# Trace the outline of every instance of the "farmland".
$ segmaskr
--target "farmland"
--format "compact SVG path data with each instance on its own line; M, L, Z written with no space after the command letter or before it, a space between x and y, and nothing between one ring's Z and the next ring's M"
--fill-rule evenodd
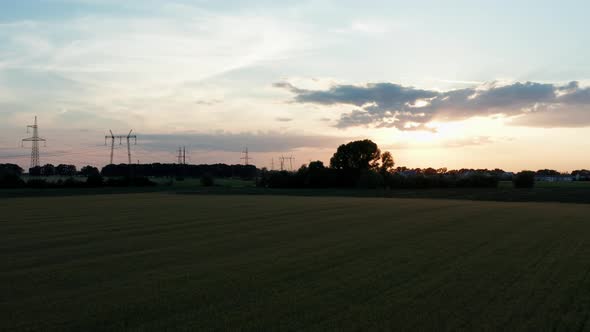
M184 195L157 192L113 195L22 198L0 199L0 330L164 330L169 328L192 330L407 330L587 330L590 307L590 205L579 204L383 198L206 195Z

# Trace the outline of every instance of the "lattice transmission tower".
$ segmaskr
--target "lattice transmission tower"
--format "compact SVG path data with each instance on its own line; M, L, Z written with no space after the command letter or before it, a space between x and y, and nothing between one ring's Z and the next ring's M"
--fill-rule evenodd
M39 147L39 142L46 142L46 139L39 137L38 131L37 116L35 116L33 125L27 125L27 133L29 133L29 129L33 129L33 136L28 138L22 139L21 143L24 147L24 142L32 142L32 149L31 154L30 167L32 168L40 166Z
M115 141L118 137L120 145L122 145L122 139L125 138L126 140L127 145L128 163L130 166L131 162L131 142L130 144L131 139L134 139L134 144L137 144L137 137L136 135L132 135L132 130L127 134L129 135L114 135L112 131L110 130L109 129L110 135L105 135L105 145L107 145L107 140L110 139L111 141L110 160L110 164L113 164L114 151Z
M178 164L182 164L182 165L186 164L186 147L179 147L178 149L177 162Z
M240 159L244 160L244 165L247 166L249 165L250 160L252 160L253 159L249 157L249 152L247 147L243 150L242 154L244 155Z

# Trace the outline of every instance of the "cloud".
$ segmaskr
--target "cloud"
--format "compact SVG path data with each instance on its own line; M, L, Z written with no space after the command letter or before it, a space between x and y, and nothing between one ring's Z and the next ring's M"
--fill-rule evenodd
M322 135L306 135L282 133L269 131L265 132L225 133L227 132L207 133L154 134L140 134L145 146L155 150L159 150L172 151L179 146L187 146L194 150L224 151L227 152L241 152L244 147L248 147L251 152L286 152L298 149L307 148L334 148L350 139L345 137L330 136Z
M351 85L335 85L326 90L310 90L298 88L287 82L274 83L275 87L286 89L295 95L293 102L305 104L328 105L349 105L356 108L341 115L335 127L342 128L363 126L392 127L402 130L433 130L428 124L434 121L457 121L477 117L486 117L498 115L509 117L521 117L513 123L527 126L527 119L531 118L531 126L536 126L541 122L544 126L557 127L585 126L590 125L590 88L580 87L578 82L573 81L565 85L531 82L518 82L502 86L496 82L475 87L445 91L426 90L392 83L370 83L363 86Z
M222 100L216 99L212 99L210 100L197 100L195 103L198 105L211 106L217 104L222 103Z
M130 15L102 15L98 13L72 17L61 21L46 20L13 22L0 26L0 57L13 60L0 63L0 68L41 71L54 73L82 83L97 85L116 90L124 89L133 92L143 91L148 88L158 91L164 86L205 80L237 69L250 67L269 61L286 58L300 45L304 35L296 28L270 16L252 15L246 13L222 14L189 8L183 16L164 5L161 12L148 16L138 13Z
M276 120L276 121L283 122L289 122L293 120L292 118L281 117L277 117Z
M488 144L495 142L493 138L489 136L474 136L476 137L460 138L461 139L448 140L443 143L444 147L457 148L457 147L474 146Z

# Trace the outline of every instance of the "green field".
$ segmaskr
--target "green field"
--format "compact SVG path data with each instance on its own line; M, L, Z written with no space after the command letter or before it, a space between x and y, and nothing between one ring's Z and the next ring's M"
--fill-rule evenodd
M340 330L370 331L375 330L577 331L590 329L590 205L551 203L517 203L450 200L326 197L183 195L164 193L141 194L0 199L0 330L38 330L81 331L104 330L239 330L262 331L299 330L311 331Z

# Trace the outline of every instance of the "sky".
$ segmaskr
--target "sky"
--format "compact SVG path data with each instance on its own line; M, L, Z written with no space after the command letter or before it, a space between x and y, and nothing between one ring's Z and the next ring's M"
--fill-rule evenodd
M339 145L352 140L368 138L393 154L397 166L418 167L533 169L549 168L566 171L590 167L590 142L590 38L587 21L590 4L586 1L437 1L368 1L172 0L0 0L0 163L11 162L29 167L30 143L20 146L28 125L38 116L40 135L48 140L41 148L41 162L103 165L109 162L110 151L103 138L112 130L115 134L127 134L132 128L139 142L132 146L133 162L175 162L178 146L187 146L189 163L240 163L241 151L247 147L253 163L260 167L276 166L281 155L294 157L296 166L317 159L326 163ZM127 162L126 146L116 144L115 163Z

